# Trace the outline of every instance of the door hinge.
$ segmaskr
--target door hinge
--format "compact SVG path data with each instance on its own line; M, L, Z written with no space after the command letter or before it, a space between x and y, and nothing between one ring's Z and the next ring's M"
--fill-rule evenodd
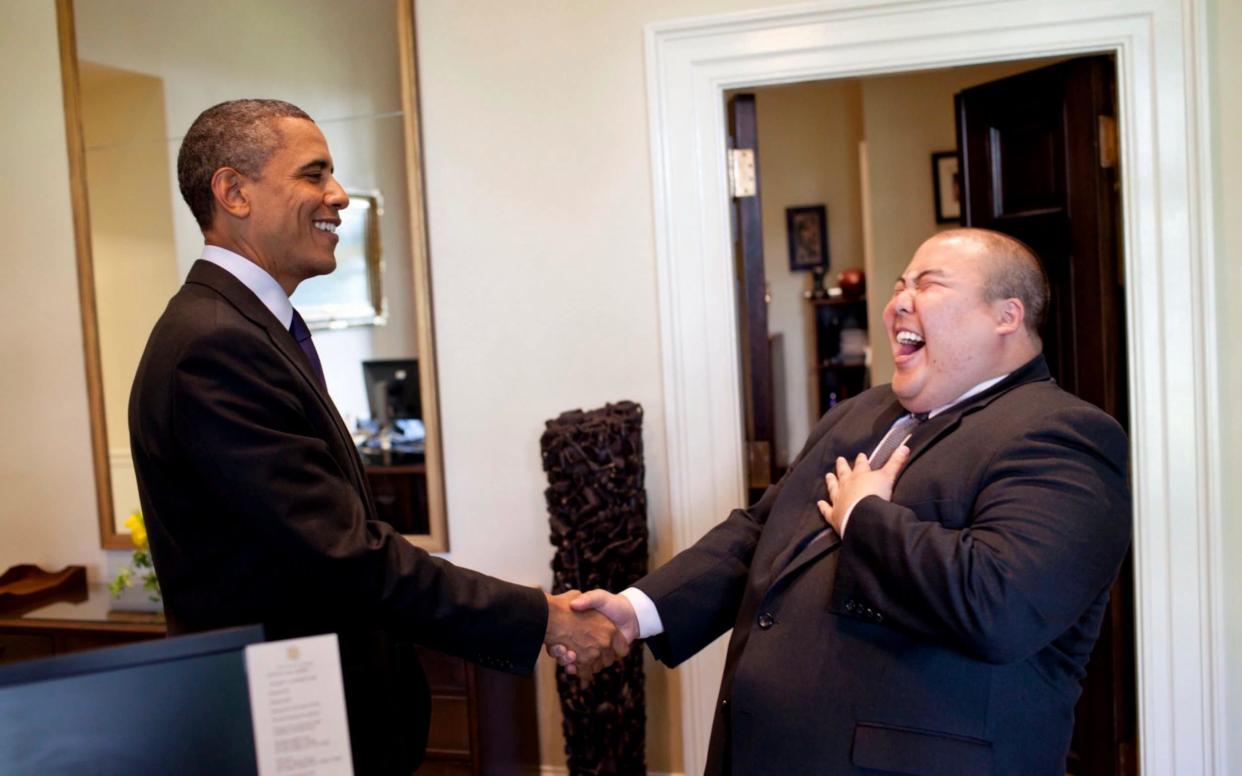
M1099 158L1101 167L1107 169L1115 168L1118 163L1118 131L1116 119L1112 116L1100 115L1098 120Z
M728 154L728 171L730 195L735 198L755 197L757 192L754 149L729 149Z
M771 485L771 444L767 441L748 441L747 445L748 461L748 488L765 488Z

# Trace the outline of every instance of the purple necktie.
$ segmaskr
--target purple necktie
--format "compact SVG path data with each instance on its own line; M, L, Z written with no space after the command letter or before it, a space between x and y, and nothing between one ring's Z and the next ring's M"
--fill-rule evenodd
M307 358L313 373L321 388L326 391L326 382L321 363L312 339L310 331L301 315L294 309L290 328L290 332Z

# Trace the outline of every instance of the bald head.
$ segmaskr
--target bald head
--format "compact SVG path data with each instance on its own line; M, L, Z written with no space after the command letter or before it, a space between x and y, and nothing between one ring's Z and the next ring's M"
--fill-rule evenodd
M972 242L980 249L979 254L987 260L983 292L985 300L991 302L1015 297L1021 301L1025 312L1024 324L1033 341L1040 342L1039 330L1044 321L1050 298L1049 281L1040 261L1032 249L1020 240L996 231L977 228L959 228L938 233L931 240L959 240Z
M1023 243L996 232L976 229L958 229L936 234L919 247L898 280L883 315L894 357L893 392L910 412L924 412L947 406L976 385L1010 373L1037 356L1043 347L1037 332L1048 301L1048 287L1037 258Z

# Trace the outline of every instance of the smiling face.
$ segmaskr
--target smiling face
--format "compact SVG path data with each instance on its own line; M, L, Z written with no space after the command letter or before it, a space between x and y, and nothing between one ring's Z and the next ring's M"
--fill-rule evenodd
M332 272L337 267L334 253L338 238L335 232L340 222L339 211L348 206L349 199L333 175L333 162L323 134L313 122L296 118L281 118L273 121L283 140L256 178L246 178L241 187L249 207L243 236L247 257L267 270L289 294L302 280Z
M986 301L984 291L991 260L980 242L958 233L950 237L933 237L920 247L898 281L883 316L893 353L895 369L892 386L902 405L911 412L927 412L949 404L973 387L993 377L1007 374L1035 353L1022 327L1022 304L1013 299Z

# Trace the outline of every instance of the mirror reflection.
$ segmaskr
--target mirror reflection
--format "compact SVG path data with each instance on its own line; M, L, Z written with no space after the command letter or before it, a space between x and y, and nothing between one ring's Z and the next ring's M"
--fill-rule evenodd
M337 176L352 198L340 234L336 273L304 282L292 297L313 330L331 397L362 449L380 513L429 549L446 549L434 399L434 362L428 324L425 241L421 231L421 180L416 169L407 177L407 153L417 145L412 49L412 10L383 0L345 4L303 0L292 14L287 6L227 0L206 5L158 4L143 0L78 0L73 4L80 108L96 318L83 324L97 332L102 413L94 419L97 440L106 446L106 477L97 476L99 487L111 489L111 514L100 516L104 546L126 547L124 520L139 504L129 447L127 408L131 382L150 329L202 250L202 234L178 192L175 160L184 132L199 113L213 104L242 97L274 97L295 103L312 115L333 150Z

